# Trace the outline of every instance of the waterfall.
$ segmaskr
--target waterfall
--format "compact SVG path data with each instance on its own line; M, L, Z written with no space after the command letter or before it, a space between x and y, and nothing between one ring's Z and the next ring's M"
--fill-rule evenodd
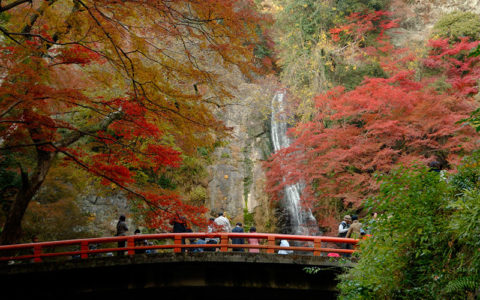
M302 209L300 202L300 183L285 186L285 201L290 218L292 234L312 235L317 233L318 229L316 220L312 214L310 209L306 210ZM285 111L285 104L284 102L285 94L284 90L276 93L272 100L271 107L271 133L274 151L275 152L290 145L290 141L286 133L287 131L287 117Z

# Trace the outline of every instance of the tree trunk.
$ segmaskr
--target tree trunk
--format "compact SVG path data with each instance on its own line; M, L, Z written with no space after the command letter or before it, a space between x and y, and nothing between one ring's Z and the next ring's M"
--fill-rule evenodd
M0 238L0 244L6 245L7 244L12 244L19 241L21 237L21 225L23 217L29 204L40 188L44 181L55 156L56 152L47 152L39 150L41 151L37 151L38 161L36 169L30 180L27 173L26 175L22 170L22 186L15 198L15 200L10 209Z
M36 147L37 157L37 166L30 180L27 175L22 170L22 187L18 193L11 207L2 233L0 239L0 245L12 244L18 241L21 237L21 223L26 210L30 202L39 190L45 179L56 155L58 152L43 151L41 147ZM107 129L112 122L119 119L124 115L120 108L119 110L112 112L96 126L89 131L93 133ZM56 144L57 149L66 147L74 143L84 136L86 132L76 131ZM32 138L37 135L43 128L29 128L30 135L35 143L40 145L45 141L39 140Z

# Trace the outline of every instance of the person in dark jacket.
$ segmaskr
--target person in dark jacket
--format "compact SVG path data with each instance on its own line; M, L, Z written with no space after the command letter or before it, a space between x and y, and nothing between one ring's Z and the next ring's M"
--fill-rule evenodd
M170 220L170 225L174 226L172 232L175 233L181 233L186 232L187 226L186 218L182 216L183 217L180 217L176 216Z
M210 218L208 223L208 227L207 229L208 233L213 233L217 232L217 226L215 222L214 223L214 218ZM219 242L219 238L207 237L204 241L208 244L218 244ZM208 247L203 249L205 250L203 251L210 252L214 252L218 249L212 247Z
M144 239L135 239L135 243L134 241L135 247L139 247L146 246L148 245L148 241ZM145 253L145 249L136 249L135 252L135 254L141 254ZM136 229L134 232L134 235L140 235L141 233L140 229Z
M123 215L122 214L119 218L119 220L116 227L116 236L126 236L126 232L128 231L128 228L126 224L126 217ZM119 241L118 243L118 247L120 248L124 248L126 244L126 241ZM117 255L120 256L124 255L124 251L119 251L118 250Z
M347 233L351 223L352 223L352 219L350 215L346 215L344 218L344 220L339 224L338 231L338 237L342 237L342 238L346 237ZM342 248L340 249L349 249L349 244L345 243L341 243L339 246ZM350 255L348 254L342 254L343 256L347 257Z
M176 216L170 220L170 225L174 226L172 232L175 233L183 233L187 232L187 226L188 228L187 222L185 217L181 216ZM186 244L184 238L182 238L182 244ZM182 248L182 252L184 252L187 250L184 248Z
M237 233L244 233L244 231L242 223L238 222L237 224L236 222L236 227L232 229L232 232ZM244 244L244 239L242 238L232 238L232 244ZM233 248L233 251L236 252L244 252L244 248Z
M339 224L338 233L338 237L346 237L347 233L351 223L352 223L352 219L350 215L346 215L344 218L344 220Z

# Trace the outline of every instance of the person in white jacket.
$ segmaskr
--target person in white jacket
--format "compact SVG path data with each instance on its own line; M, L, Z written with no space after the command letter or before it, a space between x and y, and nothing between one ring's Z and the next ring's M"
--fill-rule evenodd
M348 231L351 223L352 223L352 219L350 215L346 215L344 218L344 220L339 224L338 231L338 237L346 237Z
M229 220L224 216L223 212L221 212L217 215L219 216L214 220L215 223L218 227L220 232L231 232L231 226Z
M283 250L283 249L278 251L278 254L292 254L293 252L293 250ZM286 240L281 240L280 245L282 247L290 247L289 242Z

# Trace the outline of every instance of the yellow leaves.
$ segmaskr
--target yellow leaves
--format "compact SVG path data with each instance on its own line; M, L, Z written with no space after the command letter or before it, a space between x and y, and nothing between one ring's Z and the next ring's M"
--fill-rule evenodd
M415 61L409 61L407 65L407 68L410 70L416 70L418 67L418 63Z
M284 9L285 8L281 5L278 5L274 3L273 3L269 6L271 7L270 11L274 13L282 12Z
M325 44L327 41L327 36L325 32L325 31L322 30L319 36L321 41L323 41Z

